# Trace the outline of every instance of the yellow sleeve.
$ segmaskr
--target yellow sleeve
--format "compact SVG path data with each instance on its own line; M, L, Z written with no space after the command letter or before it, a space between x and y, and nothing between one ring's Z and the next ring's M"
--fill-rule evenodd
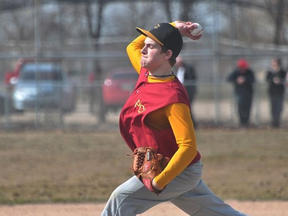
M178 104L173 104L165 108L165 113L169 121L171 126L179 148L173 156L167 166L162 172L161 174L157 176L154 180L156 184L160 187L164 187L184 170L191 162L197 154L196 137L192 120L190 116L190 111L189 107L185 104L181 103L176 103Z
M144 41L146 37L147 36L141 35L140 35L128 45L126 50L131 63L135 70L139 73L140 73L141 66L140 62L141 58L141 51L144 46Z

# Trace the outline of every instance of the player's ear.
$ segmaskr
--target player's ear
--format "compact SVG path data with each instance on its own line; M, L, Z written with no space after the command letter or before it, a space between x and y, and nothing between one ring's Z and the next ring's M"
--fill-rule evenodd
M170 58L173 54L173 53L169 48L166 53L165 59L168 59L166 60L170 59Z

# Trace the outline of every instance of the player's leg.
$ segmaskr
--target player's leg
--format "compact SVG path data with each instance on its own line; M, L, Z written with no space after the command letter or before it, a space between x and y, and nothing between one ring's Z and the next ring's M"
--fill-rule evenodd
M194 216L208 216L206 215L213 216L245 216L245 214L237 211L227 204L213 193L203 181L201 180L195 188L188 192L170 201L189 215Z
M150 191L140 182L136 176L134 176L122 184L114 190L109 199L101 215L102 216L134 216L142 213L156 205L162 202L167 201L162 195L163 194L157 196L156 194Z
M135 207L134 207L132 202L127 202L128 199L129 201L129 196L134 193L142 189L143 188L143 184L134 176L119 186L114 190L106 204L102 213L101 216L121 216L128 215L126 216L135 215L137 214L133 213L135 211Z
M134 216L142 213L146 211L156 205L160 203L168 201L175 198L189 190L197 185L201 178L202 172L202 164L203 163L199 162L187 168L169 184L167 186L163 191L163 192L158 195L150 191L140 182L136 176L132 177L117 188L114 191L111 195L103 211L101 216Z

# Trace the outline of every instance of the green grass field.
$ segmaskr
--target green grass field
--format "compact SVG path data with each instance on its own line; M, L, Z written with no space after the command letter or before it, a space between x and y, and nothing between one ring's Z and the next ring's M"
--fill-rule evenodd
M57 202L101 202L106 200L114 188L131 176L130 168L132 159L126 155L131 153L123 141L118 131L110 132L83 132L49 132L34 132L0 133L0 204L38 203ZM288 136L285 130L262 130L258 129L244 130L196 130L198 145L204 165L204 180L216 194L225 199L256 200L288 200Z

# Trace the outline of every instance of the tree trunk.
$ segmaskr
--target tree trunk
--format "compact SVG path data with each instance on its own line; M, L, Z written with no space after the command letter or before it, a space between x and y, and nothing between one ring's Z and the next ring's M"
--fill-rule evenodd
M284 14L285 4L285 0L278 0L277 5L277 9L275 17L275 25L274 40L274 44L276 45L280 45L281 43L282 33Z
M103 13L103 9L105 5L105 0L99 0L98 3L98 9L96 12L95 22L93 22L93 18L92 10L91 1L87 0L86 3L86 13L89 32L89 33L91 37L92 38L97 41L100 37L102 24ZM102 96L102 88L101 86L97 86L96 93L96 102L99 106L99 110L96 115L99 122L100 123L105 122L105 114L106 114ZM102 78L102 70L99 59L95 59L94 66L94 71L97 80L101 80ZM99 46L97 42L94 46L94 48L97 52L99 50ZM95 23L95 27L94 28L93 23Z

